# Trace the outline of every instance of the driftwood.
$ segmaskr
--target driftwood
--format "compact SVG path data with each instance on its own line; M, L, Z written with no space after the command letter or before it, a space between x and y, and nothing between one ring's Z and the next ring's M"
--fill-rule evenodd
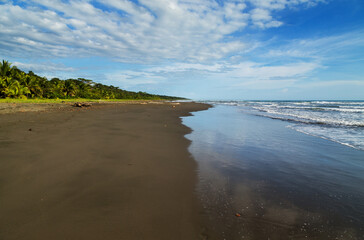
M81 107L79 108L85 107L89 107L93 106L89 103L83 103L77 102L75 103L71 106L76 107Z

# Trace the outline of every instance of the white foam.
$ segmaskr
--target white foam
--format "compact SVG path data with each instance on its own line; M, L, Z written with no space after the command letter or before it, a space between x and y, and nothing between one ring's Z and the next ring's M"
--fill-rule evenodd
M260 114L267 117L278 118L283 120L287 120L296 121L315 124L315 123L322 124L334 125L349 126L356 126L360 127L364 126L364 107L364 103L359 107L363 107L361 110L357 105L356 108L352 108L346 105L345 107L341 108L326 107L326 108L314 106L315 105L307 106L294 106L294 104L290 102L284 102L279 105L275 105L261 104L253 103L252 108L264 113L266 114Z
M252 113L258 115L275 119L279 119L287 121L292 121L296 123L289 126L295 130L307 134L329 140L354 148L364 150L364 102L328 101L300 101L294 102L280 101L245 101L243 102L218 102L217 104L238 106L243 107Z
M347 129L342 129L336 128L338 129L327 128L320 126L308 126L300 125L294 124L296 125L288 125L288 127L302 133L313 136L318 137L335 142L360 150L364 150L364 129L360 132L356 131L351 131Z

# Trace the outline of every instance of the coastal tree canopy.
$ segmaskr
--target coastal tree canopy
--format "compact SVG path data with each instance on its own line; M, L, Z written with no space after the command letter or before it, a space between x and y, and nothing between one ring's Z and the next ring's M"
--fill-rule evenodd
M123 90L116 87L94 82L91 80L82 78L62 80L58 78L53 78L49 81L47 78L38 76L31 71L26 73L15 66L13 66L7 61L3 60L0 64L0 98L23 98L58 99L84 98L89 99L140 99L163 100L170 100L183 99L176 97L150 94L145 92L135 92Z

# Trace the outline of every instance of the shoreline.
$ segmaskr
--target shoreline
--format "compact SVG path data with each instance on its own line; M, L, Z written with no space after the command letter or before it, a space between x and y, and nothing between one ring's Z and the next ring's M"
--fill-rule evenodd
M148 103L99 104L86 109L67 107L60 110L52 106L44 112L20 112L0 115L0 135L2 158L0 165L0 193L2 197L0 201L0 238L5 239L194 239L205 238L202 234L202 209L196 194L197 172L197 164L187 149L191 142L184 137L192 130L183 125L181 117L190 115L191 112L206 110L211 105L196 103L184 103L164 102L156 104Z

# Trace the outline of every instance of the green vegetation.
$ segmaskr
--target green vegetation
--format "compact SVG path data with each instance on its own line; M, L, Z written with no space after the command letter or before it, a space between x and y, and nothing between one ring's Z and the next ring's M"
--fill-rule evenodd
M154 99L93 99L81 98L59 99L38 99L40 98L33 99L29 98L25 99L19 98L0 98L0 103L64 103L93 102L100 102L98 103L107 102L126 102L133 101L133 102L149 100L156 100ZM163 99L155 99L158 100L165 100Z
M32 99L34 101L39 101L39 99L53 99L59 101L56 99L67 100L75 100L79 101L81 99L94 100L98 99L109 100L159 100L176 100L184 98L150 94L143 92L133 92L120 89L117 87L104 85L99 83L96 83L91 80L81 78L73 79L61 80L57 78L53 78L49 81L47 78L38 76L31 71L26 73L13 66L7 61L3 60L0 64L0 99L4 99L8 100L13 99L23 99L26 101L30 101L24 99Z

